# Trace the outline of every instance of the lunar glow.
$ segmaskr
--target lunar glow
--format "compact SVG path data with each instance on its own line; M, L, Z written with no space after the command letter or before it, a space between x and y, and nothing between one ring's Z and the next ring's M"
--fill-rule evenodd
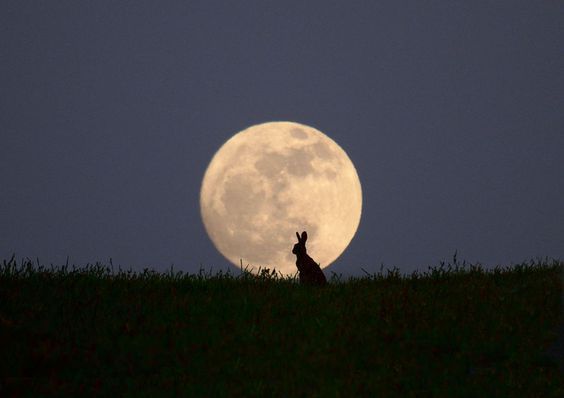
M361 185L355 169L347 154L333 140L314 128L293 122L270 122L249 127L230 138L214 156L204 175L200 195L201 216L207 232L217 249L232 263L239 266L242 258L243 265L256 272L259 267L274 268L286 276L296 274L295 257L291 252L295 239L295 232L306 230L309 236L307 246L309 255L324 268L331 264L346 249L357 230L360 220L362 204Z

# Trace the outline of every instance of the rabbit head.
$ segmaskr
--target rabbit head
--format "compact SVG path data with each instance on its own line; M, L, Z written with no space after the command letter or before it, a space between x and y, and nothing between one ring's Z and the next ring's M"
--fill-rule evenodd
M307 232L303 230L301 237L300 236L298 232L296 232L297 240L298 238L298 243L295 244L292 250L292 253L298 256L305 255L307 251L306 252L306 248L305 244L307 240Z

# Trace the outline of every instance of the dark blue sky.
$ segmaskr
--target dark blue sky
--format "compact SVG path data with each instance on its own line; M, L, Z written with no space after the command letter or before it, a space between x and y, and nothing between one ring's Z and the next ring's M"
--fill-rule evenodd
M376 272L382 264L408 272L433 265L459 251L459 257L488 265L517 263L537 256L564 257L564 3L556 1L267 1L204 1L165 2L65 1L36 2L8 1L0 2L0 257L38 257L42 263L64 263L67 256L76 264L112 259L124 267L165 269L174 263L176 268L194 273L201 266L219 268L228 265L207 237L199 215L199 191L203 173L216 150L231 136L249 125L276 120L295 121L317 127L341 145L355 164L363 186L364 206L360 227L348 250L327 271L361 275L360 267Z

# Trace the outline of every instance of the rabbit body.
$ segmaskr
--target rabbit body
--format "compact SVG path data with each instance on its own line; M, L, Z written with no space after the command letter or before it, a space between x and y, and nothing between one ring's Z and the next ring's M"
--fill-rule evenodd
M307 253L305 245L307 238L307 233L303 230L301 238L297 231L296 234L299 242L295 244L292 251L297 257L296 263L299 273L299 279L301 284L320 285L324 285L327 283L326 278L320 267Z

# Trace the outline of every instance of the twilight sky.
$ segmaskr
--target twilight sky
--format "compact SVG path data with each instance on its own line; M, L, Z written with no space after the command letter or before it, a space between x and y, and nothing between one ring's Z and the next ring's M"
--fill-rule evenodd
M0 257L38 257L42 263L64 264L67 254L76 265L109 259L123 267L165 269L171 266L193 273L201 267L226 268L229 263L213 248L199 216L199 191L204 171L215 152L231 135L253 124L276 120L290 120L316 127L338 142L355 164L363 189L363 213L357 234L344 254L326 272L362 275L360 267L376 272L382 264L409 272L437 264L458 249L460 258L489 265L516 263L540 256L564 258L564 5L557 1L229 1L69 1L29 2L5 0L0 7Z

